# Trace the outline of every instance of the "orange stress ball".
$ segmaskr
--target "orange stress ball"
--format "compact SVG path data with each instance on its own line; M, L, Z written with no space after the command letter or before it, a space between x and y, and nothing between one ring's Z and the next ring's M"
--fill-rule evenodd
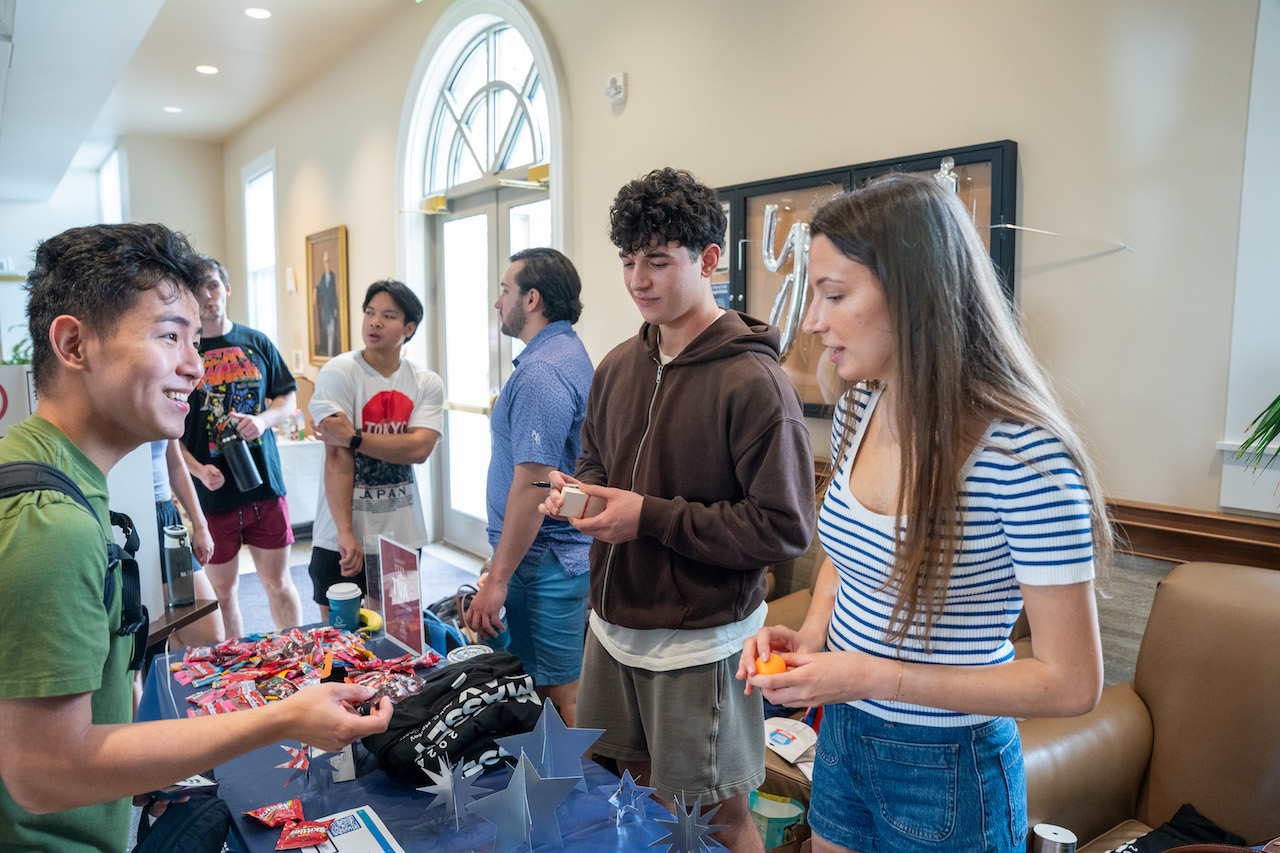
M779 654L773 653L767 660L757 657L755 664L757 674L766 675L780 674L787 671L787 666Z

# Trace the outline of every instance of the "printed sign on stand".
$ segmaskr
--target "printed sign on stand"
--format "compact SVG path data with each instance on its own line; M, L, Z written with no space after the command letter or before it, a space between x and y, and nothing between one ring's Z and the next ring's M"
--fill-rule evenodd
M426 648L423 636L423 623L419 574L419 556L417 550L405 547L384 536L379 535L379 558L382 580L382 595L386 636L413 654L422 655Z

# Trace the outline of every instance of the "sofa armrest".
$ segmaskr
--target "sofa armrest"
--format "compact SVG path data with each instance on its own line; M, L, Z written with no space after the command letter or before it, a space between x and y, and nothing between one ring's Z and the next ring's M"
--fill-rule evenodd
M1077 834L1082 848L1088 841L1135 815L1138 793L1149 764L1153 738L1150 713L1130 682L1104 689L1098 706L1087 714L1072 718L1038 718L1018 721L1026 766L1029 827L1042 822L1063 826Z

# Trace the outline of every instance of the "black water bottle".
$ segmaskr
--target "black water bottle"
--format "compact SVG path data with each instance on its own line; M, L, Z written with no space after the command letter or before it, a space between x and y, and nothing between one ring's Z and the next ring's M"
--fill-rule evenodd
M262 480L252 457L248 443L237 433L232 432L222 443L222 452L227 461L237 488L243 492L248 492L262 485Z
M194 578L192 558L187 529L181 525L172 525L164 527L164 551L162 557L168 584L168 606L172 608L192 605L195 601Z

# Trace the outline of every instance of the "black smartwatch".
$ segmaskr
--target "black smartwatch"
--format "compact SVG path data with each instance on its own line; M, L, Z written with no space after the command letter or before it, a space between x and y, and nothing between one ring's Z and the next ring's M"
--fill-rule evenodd
M356 450L361 446L363 436L361 428L356 428L348 444L349 449Z

